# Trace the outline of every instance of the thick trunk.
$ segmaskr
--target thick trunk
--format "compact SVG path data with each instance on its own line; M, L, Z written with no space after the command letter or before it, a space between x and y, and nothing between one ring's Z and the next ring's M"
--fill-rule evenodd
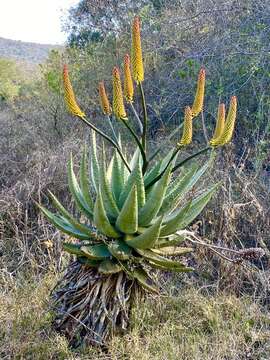
M69 265L64 276L59 282L52 295L53 299L53 305L56 315L54 322L55 329L66 336L71 346L76 347L82 344L100 345L104 345L110 336L114 333L126 331L128 326L130 310L135 297L141 295L141 290L135 281L130 280L124 272L108 275L99 274L96 269L84 266L76 261Z

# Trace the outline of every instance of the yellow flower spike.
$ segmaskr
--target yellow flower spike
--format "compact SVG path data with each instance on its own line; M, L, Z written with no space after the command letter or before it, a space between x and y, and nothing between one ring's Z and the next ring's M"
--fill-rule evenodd
M144 71L142 53L141 43L140 30L140 20L138 16L135 16L134 19L132 27L132 42L131 53L132 71L134 80L138 83L142 82L144 79Z
M123 97L122 88L121 82L119 69L116 67L114 67L113 72L113 111L115 115L118 119L127 119L127 116L125 110Z
M128 54L126 54L124 58L124 95L128 103L129 102L133 102L134 90L133 84L130 67L130 58Z
M226 144L229 143L233 135L235 125L237 108L237 100L236 96L232 96L234 97L231 97L230 105L227 117L225 122L224 129L221 135L216 139L211 141L209 145L216 146L221 146Z
M204 98L205 86L205 69L201 67L198 77L196 93L194 100L194 102L192 108L192 112L194 118L196 116L202 111L203 107Z
M225 104L223 103L221 103L218 108L218 111L216 125L213 137L212 138L210 141L210 145L213 141L213 143L220 137L223 132L225 123Z
M63 76L64 92L64 96L67 107L69 112L74 115L82 118L85 117L85 113L81 111L77 103L74 92L72 86L69 76L68 69L67 65L65 64L63 68Z
M185 146L190 144L192 140L192 119L193 119L192 115L192 111L188 105L185 109L184 124L183 128L183 132L182 137L180 141L177 145L180 146Z
M111 108L107 95L105 88L104 81L103 81L99 83L99 91L100 103L102 110L105 115L110 115L112 111Z

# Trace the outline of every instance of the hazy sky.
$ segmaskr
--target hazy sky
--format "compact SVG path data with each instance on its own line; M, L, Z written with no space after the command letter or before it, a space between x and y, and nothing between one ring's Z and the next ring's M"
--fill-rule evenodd
M79 2L79 0L0 0L0 37L19 40L42 43L57 44L63 43L66 39L65 34L61 32L61 22L60 17L69 7Z

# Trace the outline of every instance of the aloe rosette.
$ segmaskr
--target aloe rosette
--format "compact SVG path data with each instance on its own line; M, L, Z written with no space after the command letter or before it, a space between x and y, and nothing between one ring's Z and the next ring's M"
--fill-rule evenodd
M104 149L100 160L97 156L96 134L92 133L90 172L88 168L86 147L83 152L80 167L79 181L74 172L73 157L70 158L68 168L69 188L78 209L87 221L83 222L77 221L51 192L51 199L59 214L53 213L41 206L40 207L44 214L57 228L78 242L64 242L63 247L65 251L76 256L79 263L96 269L100 273L108 275L123 271L136 280L149 291L158 292L158 286L153 282L149 273L149 267L180 272L187 272L193 270L180 261L169 259L169 256L183 255L193 249L178 246L185 238L185 229L197 216L202 210L210 199L215 190L216 184L185 203L183 199L186 193L195 186L197 182L210 165L210 161L201 169L196 168L189 171L183 176L171 181L173 162L168 165L169 160L165 158L158 161L153 167L159 167L159 172L168 167L159 180L149 187L148 185L158 174L150 170L143 175L142 170L142 161L137 150L129 163L131 171L128 175L126 168L116 151L107 167Z
M182 257L193 250L183 245L186 238L190 233L187 228L201 212L210 200L218 185L214 184L203 190L198 190L197 183L213 165L216 149L230 142L233 134L236 118L237 99L232 96L227 117L224 103L219 106L216 128L212 138L207 146L181 161L177 160L183 148L191 144L193 132L193 121L203 110L205 87L205 68L200 69L193 105L185 107L182 135L165 157L160 156L164 143L149 155L147 147L147 133L148 119L146 102L142 84L144 77L139 19L136 15L132 28L131 71L129 54L124 57L124 93L122 89L120 69L114 66L112 77L113 101L111 106L102 80L99 84L99 90L101 109L108 121L113 137L102 131L92 123L78 105L69 76L67 65L64 66L63 76L65 99L68 111L91 129L91 145L83 148L78 175L75 171L72 154L68 164L68 175L69 189L80 215L78 220L50 191L49 195L57 212L52 212L39 204L40 209L52 224L67 236L63 244L63 249L75 257L75 261L71 262L54 295L56 312L55 328L66 334L73 345L84 341L102 345L115 328L126 329L133 297L145 290L154 293L159 293L159 286L152 276L154 269L186 273L193 270ZM125 148L112 124L116 119L130 135L135 145L133 154L129 155L130 149ZM142 107L142 118L133 105L133 79L139 89ZM194 165L190 166L190 162L200 154L211 152L209 160L202 166ZM111 158L107 158L105 143L97 142L96 134L112 146L113 152ZM125 100L133 114L140 131L139 136L125 106ZM171 139L178 129L167 138Z

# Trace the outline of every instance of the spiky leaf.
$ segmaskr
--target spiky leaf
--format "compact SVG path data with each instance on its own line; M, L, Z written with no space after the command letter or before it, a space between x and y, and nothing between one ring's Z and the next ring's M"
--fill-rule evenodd
M93 213L94 204L91 196L90 193L89 175L87 163L87 153L86 146L84 146L84 148L81 160L80 171L80 183L82 194L87 205L88 205L92 212Z
M108 245L108 249L112 255L116 258L120 260L125 260L129 259L132 253L132 248L127 245L124 241L120 240L115 240Z
M153 225L148 228L141 234L137 236L127 236L125 240L128 245L134 248L143 249L153 248L159 236L162 222L162 217L159 217Z
M169 270L171 270L183 267L186 265L178 261L171 260L157 254L150 250L144 250L136 249L137 252L146 259L158 265L160 265L167 268Z
M78 256L77 258L78 262L82 264L83 265L91 267L97 267L100 263L100 261L87 258L82 256Z
M91 172L91 179L97 194L99 187L99 164L97 156L96 133L95 135L95 133L92 129L91 138L91 151L92 149L91 156L90 168Z
M99 171L100 177L99 176L100 184L100 190L103 201L104 206L109 217L113 218L117 218L118 214L119 214L119 210L112 193L106 172L105 155L105 150L103 146L102 159L102 163L100 167L100 173Z
M49 191L49 195L54 205L58 211L62 214L64 218L78 230L86 235L87 235L90 237L94 237L95 234L94 233L89 227L79 222L73 217L71 213L68 212L65 208L60 202L54 194Z
M185 241L186 237L185 233L187 232L185 231L180 231L181 233L184 232L184 234L182 235L173 235L165 237L160 237L156 243L155 245L155 249L159 249L164 247L173 246L179 245L181 242Z
M178 230L179 230L179 227L184 218L184 217L190 208L192 203L192 201L189 201L185 206L178 211L171 215L171 217L168 216L165 220L164 222L164 226L162 228L160 232L160 236L167 236L173 234Z
M118 205L119 205L119 201L120 195L124 185L125 175L124 167L121 165L122 160L117 152L115 152L113 160L112 174L111 181L111 187L115 198Z
M117 273L123 270L119 263L116 262L112 260L107 260L109 259L102 261L98 267L98 271L103 274L108 274L106 275Z
M63 243L63 245L62 245L64 250L69 253L75 255L79 256L83 256L84 255L82 251L81 250L81 246L77 244L67 243Z
M139 163L141 167L142 162L141 153L139 148L137 147L135 151L129 164L132 171L136 166L138 162Z
M116 238L120 237L120 235L116 230L111 224L107 216L100 191L98 193L94 208L94 222L99 231L103 233L105 235L109 237Z
M195 167L188 172L179 182L171 192L165 197L164 202L161 209L161 213L163 214L169 211L173 211L179 202L187 193L189 191L195 186L198 181L210 166L211 162L209 161L197 171L197 167Z
M155 263L151 261L149 261L149 265L150 265L154 268L165 271L183 272L189 272L194 271L194 268L190 267L183 266L179 267L176 267L172 269L165 266L160 265Z
M183 247L169 246L158 249L151 249L153 252L159 255L170 256L177 256L184 255L193 251L193 248Z
M137 232L138 224L138 210L137 197L137 193L136 184L131 190L125 202L117 219L116 224L117 228L124 233L129 234L133 234Z
M178 230L184 229L187 226L198 216L210 200L216 189L218 185L215 185L193 200L184 207L168 218L161 230L160 235L163 236L169 235L174 233Z
M160 171L161 163L161 161L158 161L144 176L144 183L146 188L149 183L159 175Z
M177 230L180 230L186 228L202 211L207 204L211 199L217 188L218 188L219 184L216 184L213 186L205 192L193 200L189 209L185 216L181 225Z
M54 214L45 208L38 204L37 205L50 222L58 229L64 233L74 237L81 240L88 240L92 238L92 236L87 235L78 230L71 224L67 221L65 219L65 221L59 216Z
M147 290L154 293L158 294L159 292L159 290L157 286L149 276L145 270L141 268L137 268L132 271L131 275L137 280L139 284Z
M141 210L139 212L139 225L142 226L146 226L151 223L151 222L155 217L158 213L160 209L166 192L167 186L169 182L171 174L172 164L170 164L162 177L156 184L150 194L145 204Z
M89 207L84 198L81 190L75 175L73 168L73 159L71 154L68 166L68 176L69 188L74 198L76 206L77 206L80 211L90 219L92 220L93 216L93 212L91 208Z
M111 254L108 249L108 247L104 244L97 244L93 245L82 246L81 249L82 252L85 257L96 260L101 260L107 258L111 256Z
M145 192L143 176L141 167L139 161L137 161L137 163L135 167L130 174L126 183L121 193L120 198L120 206L122 207L125 201L133 186L136 185L137 190L137 194L138 208L140 208L144 205L145 201Z

